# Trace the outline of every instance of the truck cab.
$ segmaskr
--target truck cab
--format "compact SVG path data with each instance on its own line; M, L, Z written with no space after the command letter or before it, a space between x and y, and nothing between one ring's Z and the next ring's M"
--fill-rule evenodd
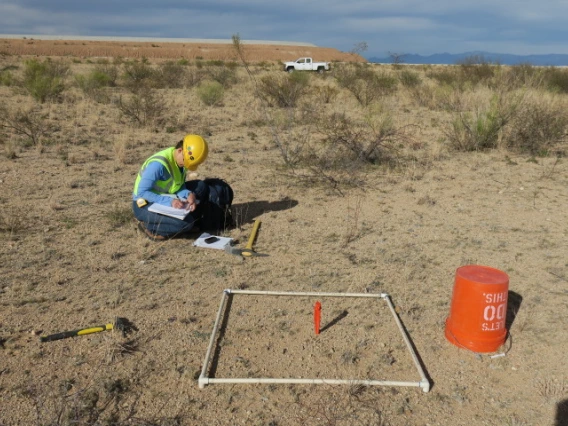
M284 70L288 72L301 71L316 71L320 73L330 69L329 63L325 62L313 62L312 57L303 57L291 62L286 62L284 65Z

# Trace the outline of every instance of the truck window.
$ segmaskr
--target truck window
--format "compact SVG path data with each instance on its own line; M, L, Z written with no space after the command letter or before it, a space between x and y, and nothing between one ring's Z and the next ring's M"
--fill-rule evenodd
M306 63L309 63L307 64L311 63L311 58L307 58L306 61Z

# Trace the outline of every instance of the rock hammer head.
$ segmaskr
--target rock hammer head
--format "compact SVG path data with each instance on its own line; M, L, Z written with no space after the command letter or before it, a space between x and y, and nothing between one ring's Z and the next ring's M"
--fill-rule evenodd
M225 246L225 251L230 254L243 257L253 257L251 256L260 257L265 257L269 255L256 253L254 250L245 248L246 249L241 249L234 247L230 245Z

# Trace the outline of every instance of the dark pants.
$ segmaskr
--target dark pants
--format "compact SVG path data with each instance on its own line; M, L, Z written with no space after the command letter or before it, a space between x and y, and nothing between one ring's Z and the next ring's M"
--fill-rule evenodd
M200 201L197 206L196 210L190 213L182 220L148 211L148 207L152 204L148 204L140 208L137 206L136 201L133 201L132 206L135 217L151 232L154 234L166 237L173 237L191 231L202 216L203 204L209 199L209 187L202 181L196 180L186 182L185 187L196 194L196 199Z

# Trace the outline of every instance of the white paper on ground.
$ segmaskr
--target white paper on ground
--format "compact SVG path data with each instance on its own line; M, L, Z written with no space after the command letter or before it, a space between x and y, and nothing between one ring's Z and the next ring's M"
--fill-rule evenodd
M194 241L193 246L200 247L224 250L227 245L230 245L233 240L232 238L226 237L215 236L208 233L203 233ZM205 243L205 239L212 236L218 238L218 240L212 243Z

